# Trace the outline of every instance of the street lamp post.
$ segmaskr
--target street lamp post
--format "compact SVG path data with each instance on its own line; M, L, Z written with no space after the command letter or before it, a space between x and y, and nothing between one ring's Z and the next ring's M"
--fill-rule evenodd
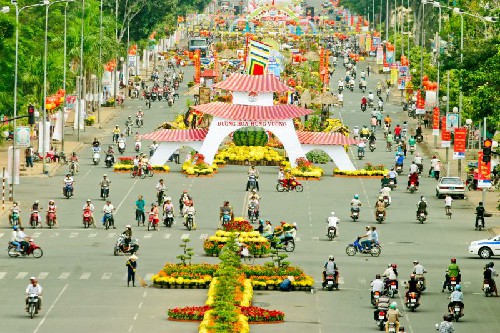
M65 0L64 17L64 46L63 69L63 89L65 92L65 97L66 95L66 69L67 61L66 63L67 55L67 9L69 2L74 2L74 0L67 0L66 2ZM65 104L66 104L64 101L63 105L63 109L61 113L61 151L64 151L64 124Z

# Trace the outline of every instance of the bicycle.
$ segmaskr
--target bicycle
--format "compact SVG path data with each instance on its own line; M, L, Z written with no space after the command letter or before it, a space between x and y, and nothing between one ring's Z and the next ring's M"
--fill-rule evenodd
M446 214L447 215L450 220L452 216L451 206L445 206L445 210Z

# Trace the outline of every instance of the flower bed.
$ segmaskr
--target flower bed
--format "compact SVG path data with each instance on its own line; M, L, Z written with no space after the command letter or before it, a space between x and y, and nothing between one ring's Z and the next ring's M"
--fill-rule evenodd
M265 255L269 254L270 248L270 244L267 238L261 236L259 232L255 231L245 232L235 232L223 231L219 230L214 235L207 238L204 242L204 247L205 253L209 256L218 256L226 243L233 233L238 237L238 241L248 245L249 251L252 255L259 256Z
M215 157L215 160L220 161L224 161L228 164L237 164L241 165L247 161L250 163L259 165L280 165L281 162L284 161L284 157L272 148L271 147L251 146L230 146L222 150L221 149Z
M127 172L132 171L134 167L132 164L127 164L117 163L113 165L113 171L120 172ZM152 169L157 172L170 172L170 169L168 165L152 165Z
M199 264L186 266L179 264L166 264L161 271L154 275L152 278L154 285L161 287L184 286L191 287L206 288L211 281L218 267L217 265Z
M362 169L353 171L345 170L334 169L333 174L334 176L338 175L341 176L360 177L358 176L373 177L380 177L385 175L389 172L388 171L387 169L381 170L370 170Z
M260 307L252 306L244 307L246 306L240 306L241 313L247 317L250 324L255 323L276 323L284 321L284 314L282 311L265 309ZM205 313L212 308L207 305L202 306L197 306L169 309L168 314L169 320L196 321L202 321Z
M319 179L323 174L323 169L319 167L314 166L312 163L305 158L301 157L296 160L296 164L298 165L291 170L292 175L298 177L311 178L315 178Z
M254 227L250 224L250 222L241 218L236 217L234 221L227 223L223 226L223 230L229 232L249 232L254 231Z
M202 175L211 175L216 172L217 172L218 168L217 164L213 163L211 166L205 163L203 154L197 154L192 156L192 160L187 161L183 163L182 167L182 171L188 175L193 175L197 176ZM197 161L194 163L191 161Z

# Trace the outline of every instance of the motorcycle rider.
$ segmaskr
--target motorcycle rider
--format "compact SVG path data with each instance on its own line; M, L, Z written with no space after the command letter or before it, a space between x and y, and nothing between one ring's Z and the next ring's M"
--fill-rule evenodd
M380 195L385 201L385 197L387 197L388 201L388 205L392 204L392 198L390 194L392 192L391 188L387 185L385 185L380 191Z
M363 127L360 131L360 137L365 139L366 141L369 138L370 132L366 125L363 125Z
M104 197L104 192L107 188L108 193L107 193L109 197L109 189L111 181L107 178L107 174L103 174L103 178L100 183L100 196L101 198Z
M401 313L397 308L397 304L396 302L392 302L389 307L389 309L387 313L387 317L388 319L386 325L386 332L388 332L389 324L389 323L393 323L395 324L396 332L398 332L400 323L399 322L399 317L403 315Z
M463 315L464 305L463 300L464 300L463 296L463 292L461 290L461 285L457 284L454 291L453 291L449 297L450 301L448 305L448 309L451 315L452 313L453 315L455 305L459 305L460 307L460 317L464 316Z
M367 106L367 101L366 96L363 96L361 100L361 108L366 108Z
M415 173L419 173L419 168L415 161L415 159L410 166L409 171L410 174Z
M387 174L386 175L385 174L381 180L381 188L382 188L389 185L390 181Z
M379 292L380 295L382 295L384 291L384 283L381 279L381 278L380 274L376 274L376 279L372 281L370 285L371 287L371 300L373 303L373 300L375 292Z
M395 187L397 187L397 173L394 168L395 167L391 167L390 171L388 173L388 177L390 182L392 180L394 183Z
M248 215L250 218L251 212L251 210L254 209L256 218L259 218L259 202L258 198L256 194L252 194L249 199L248 206Z
M396 157L395 160L396 169L399 166L401 166L401 169L403 169L404 160L404 156L403 152L398 152Z
M91 215L90 214L90 218L91 224L95 225L94 222L94 217L93 213L95 208L91 201L91 199L87 199L85 204L84 205L82 209L84 212L87 211L89 211Z
M445 210L449 209L450 211L451 209L453 200L451 196L448 193L445 197L444 204L445 202Z
M367 97L368 97L368 102L370 106L373 106L374 99L374 95L371 90L370 90Z
M152 141L154 142L149 146L150 157L152 157L154 153L157 149L159 145L158 144L156 141Z
M413 160L415 163L417 165L419 174L423 171L423 159L421 155L417 152L415 155L414 160Z
M192 200L191 196L188 195L188 190L183 190L183 192L179 200L179 207L180 216L184 216L184 207L189 201L193 201Z
M142 121L143 117L144 117L144 113L142 109L138 109L140 110L136 113L136 125L139 126L139 122Z
M55 204L54 200L49 200L47 209L46 220L47 226L48 224L49 213L50 214L54 213L54 221L53 219L54 226L58 226L57 217L56 213L57 207Z
M417 204L417 210L416 214L417 220L421 212L423 212L426 218L427 216L427 203L424 196L421 196L420 200Z
M248 191L250 187L250 178L255 178L255 185L258 192L259 190L259 184L258 180L259 176L259 172L255 167L255 165L252 165L249 170L248 173L248 179L246 189L246 191Z
M384 200L382 196L380 196L375 204L375 219L377 219L379 213L383 213L383 217L385 221L386 216L386 212Z
M351 213L350 217L352 218L354 210L358 212L358 219L360 216L360 208L362 205L361 201L359 199L359 195L357 194L356 193L351 201Z
M35 277L30 277L30 283L26 288L26 292L25 290L26 295L26 299L25 300L26 306L25 310L28 311L28 299L30 294L36 294L38 297L37 308L35 314L39 312L42 308L42 290L43 290L42 286L38 284L38 282Z
M118 141L118 139L120 135L121 131L119 127L119 125L115 125L115 127L112 131L113 137L113 142L117 143Z
M230 217L230 221L233 221L234 218L233 209L229 202L230 201L224 201L223 204L224 205L220 207L220 220L222 224L222 222L223 216L226 215Z
M365 154L365 149L366 145L365 140L362 139L358 144L357 146L358 148L358 157L359 155L364 156Z
M353 137L354 139L358 139L359 137L359 131L360 131L358 126L355 126L353 130Z
M79 168L79 159L76 153L77 152L73 152L69 159L69 164L70 172L73 164L75 169L75 170L73 171L78 172Z
M419 305L420 293L419 289L418 288L418 279L417 279L415 274L411 274L409 280L405 283L406 285L407 290L408 289L405 295L405 303L409 303L409 294L412 293L416 293L417 297L416 298L417 300L416 305Z
M120 143L124 143L123 144L125 148L126 142L126 138L125 138L123 133L122 132L117 140L118 148L120 145Z
M394 140L392 132L389 130L388 125L385 125L384 131L387 130L386 141L386 149L387 151L391 151L392 149L392 144Z
M450 314L446 314L443 316L443 320L438 326L436 323L437 328L439 331L439 333L453 333L455 332L452 321L453 321L453 316Z
M415 274L415 277L417 281L421 280L422 281L424 286L426 285L426 280L424 274L427 273L427 272L424 266L420 264L418 260L414 260L413 263L414 266L413 269L412 273Z
M12 221L13 215L16 214L17 214L18 224L21 225L20 209L19 205L17 201L15 201L14 200L13 205L10 209L9 217L9 221Z
M38 221L37 219L36 224L40 224L41 222L41 213L40 215L42 208L39 204L39 200L35 200L31 208L31 213L37 212L38 214L37 213ZM31 220L31 215L30 218Z
M65 195L66 187L73 187L73 193L74 191L74 180L72 176L68 173L64 179L63 181L64 185L63 190L63 195Z
M326 219L327 224L326 237L327 235L328 237L330 228L333 228L334 232L334 237L338 236L338 224L340 221L340 219L339 218L335 216L335 212L331 212L331 215Z
M151 203L151 208L149 214L149 219L152 223L152 224L157 226L157 228L155 229L159 230L159 214L158 205L156 202L152 202L154 203Z
M415 136L411 136L408 140L409 149L412 150L412 149L414 150L415 149L416 141L414 137Z
M494 264L493 262L489 262L489 263L485 265L483 275L484 283L488 283L492 292L495 292L495 297L498 297L498 293L496 285L494 278L496 276L498 276L494 268Z
M477 231L478 227L479 220L482 220L483 228L485 227L485 209L483 205L483 202L479 202L478 206L476 208L475 212L476 216L475 223L475 228Z
M190 214L191 213L193 217L193 225L192 229L196 231L196 227L195 218L196 211L194 207L193 202L194 201L190 200L185 204L184 211L184 223L185 227L187 224L187 220L188 214Z
M450 278L452 277L456 277L457 287L461 280L461 276L459 267L456 263L456 258L451 258L451 262L446 271L445 280L443 284L442 291L443 293L445 289L450 283Z
M408 185L407 189L409 189L409 188L412 183L415 184L415 189L418 190L419 184L419 179L418 172L413 172L409 175L408 180ZM413 163L412 165L414 165Z
M335 282L338 286L338 276L339 274L338 269L338 265L335 263L333 255L330 255L327 262L325 262L323 270L323 287L327 286L326 285L326 276L329 275L333 275L334 277Z
M398 123L394 129L394 136L397 141L401 140L401 135L402 129Z
M135 134L134 143L135 141L134 148L136 151L140 151L142 147L141 137L139 133L140 132L136 132Z
M130 243L132 239L132 229L130 225L127 225L125 231L122 232L122 235L124 235L124 241L123 239L124 245L124 250L125 252L129 251L130 247Z
M399 286L399 284L397 278L398 278L397 265L395 264L388 264L388 266L387 268L382 275L384 277L385 277L384 281L386 289L390 288L389 287L390 282L395 281L396 283L396 290Z
M156 188L156 195L158 199L159 204L161 204L163 201L164 194L166 191L166 186L163 179L160 179L155 188Z
M95 137L92 143L93 148L98 148L100 147L100 143L96 137Z
M380 294L380 295L375 305L376 306L376 310L374 312L374 320L377 321L379 320L379 312L382 310L386 312L387 314L387 311L389 308L391 301L391 300L388 296L384 294Z
M21 252L21 243L18 238L18 228L17 226L13 226L12 229L13 229L11 238L10 243L16 246L16 250L17 252Z
M365 238L367 239L363 241L361 243L362 248L365 249L369 250L371 249L373 240L372 229L370 226L366 226L365 229L366 233L364 234L366 235L358 236L360 239Z
M112 146L109 146L107 151L106 152L106 159L109 157L107 156L111 157L111 164L114 164L114 151Z
M109 214L111 216L110 221L110 223L113 229L117 229L116 228L114 224L114 219L113 214L115 210L114 206L112 205L110 200L107 200L105 205L103 207L102 211L104 214L102 220L103 225L104 225L105 219L106 214Z
M125 123L125 125L128 129L128 127L132 128L133 124L132 117L129 115Z

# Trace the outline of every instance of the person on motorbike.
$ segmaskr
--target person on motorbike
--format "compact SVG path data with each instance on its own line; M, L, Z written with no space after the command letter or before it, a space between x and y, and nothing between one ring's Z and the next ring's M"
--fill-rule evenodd
M443 293L445 289L450 283L450 281L452 277L456 278L457 285L457 287L461 280L460 268L459 267L456 263L456 258L451 258L451 262L446 271L445 280L443 284L442 291Z
M386 217L386 212L384 200L383 196L380 196L376 202L375 205L375 219L379 218L378 217L378 214L380 213L384 214L383 215L384 220ZM390 196L389 197L390 199Z
M389 287L390 282L395 281L396 283L396 288L398 288L398 278L397 265L395 264L388 264L388 266L387 268L382 275L385 278L384 281L386 289L390 288Z
M382 98L380 97L379 96L378 105L378 109L379 111L383 111L384 102Z
M152 224L157 226L156 230L159 230L159 214L158 205L155 201L151 204L151 208L149 214L149 219L152 223Z
M30 280L30 284L26 287L25 294L26 294L25 303L26 305L25 310L28 311L28 301L29 295L34 294L38 296L37 308L35 312L36 315L42 308L42 290L43 290L42 286L38 284L38 282L35 277L31 277Z
M402 315L400 311L397 308L397 304L396 302L392 302L389 307L389 309L387 313L386 332L390 331L389 330L389 325L390 323L394 323L397 332L399 331L399 327L400 323L399 324L399 319Z
M422 129L420 125L416 128L415 135L415 137L418 142L419 138L421 140L423 140Z
M16 246L16 250L17 252L21 252L21 241L19 240L18 227L13 225L12 230L13 228L12 233L10 241L10 244Z
M461 285L457 284L454 291L453 291L449 297L450 301L448 305L448 309L451 315L452 314L454 313L454 308L456 305L460 306L460 317L464 316L463 315L464 305L463 300L464 300L463 296L463 292L461 290Z
M376 274L376 279L372 281L370 285L371 287L371 299L373 302L373 298L376 291L377 292L381 295L384 293L384 283L381 279L381 278L380 274Z
M407 291L405 295L405 303L409 303L409 294L412 293L416 293L417 295L416 300L417 298L417 304L415 305L419 305L420 293L419 289L418 288L418 279L417 279L415 274L411 274L409 279L406 283L405 282Z
M410 165L409 172L410 174L415 173L419 173L419 168L417 164L416 165L415 161L412 161L412 164Z
M357 146L358 148L357 153L359 157L359 155L364 156L365 154L365 149L366 145L365 140L361 139L363 140L360 140Z
M142 220L142 224L144 227L145 219L145 202L142 195L139 195L138 198L135 203L135 208L136 220L139 221L139 218L141 222Z
M415 189L418 190L419 184L419 177L418 172L413 172L409 175L408 180L408 185L407 189L409 189L411 184L415 184Z
M91 199L87 199L85 204L84 204L82 209L84 213L86 211L90 212L90 219L91 223L89 224L94 224L94 217L93 213L95 208L91 201Z
M248 191L250 187L250 179L253 178L255 179L255 186L258 192L259 188L259 184L258 180L259 176L259 172L255 167L255 165L252 165L248 171L248 179L246 189L246 191Z
M111 182L107 176L107 174L103 174L103 178L100 183L100 197L103 198L104 196L104 191L107 190L107 194L109 197L109 190L110 184Z
M395 159L395 163L396 167L399 166L401 166L401 170L403 168L404 160L404 156L403 152L398 152L396 157Z
M10 209L9 217L9 221L12 221L14 214L17 215L17 220L19 225L21 225L20 209L19 205L17 201L15 201L14 200L13 205Z
M498 297L498 293L494 277L498 276L494 268L494 262L490 262L485 266L483 274L484 283L488 283L490 287L490 290L494 292L495 293L495 297Z
M130 130L132 128L133 124L132 116L129 115L125 123L125 125L128 129L130 126ZM131 130L130 131L131 133Z
M436 324L438 332L441 333L455 333L455 332L452 321L453 321L453 315L449 314L445 314L443 317L443 321L438 325Z
M125 230L122 233L123 236L124 235L123 243L124 241L124 250L127 251L129 250L131 239L132 241L132 229L130 225L127 225Z
M113 142L117 143L120 135L121 131L119 127L119 125L115 125L115 127L112 131L113 138Z
M115 210L114 206L112 205L110 200L107 200L105 205L103 207L102 211L104 214L102 220L103 226L105 221L106 215L110 215L110 223L113 229L117 229L116 228L114 224L114 219L113 214Z
M142 109L138 109L140 110L136 113L136 125L139 126L139 123L142 122L143 122L144 114L143 110Z
M372 91L369 91L368 95L367 98L368 96L368 101L370 105L373 105L374 99L374 93L373 95Z
M366 96L363 96L361 100L361 107L364 108L362 107L366 108L367 106L367 100Z
M392 149L392 145L394 140L392 132L390 130L387 130L386 141L386 149L387 151L391 151ZM388 129L387 124L386 127Z
M170 213L174 215L174 206L171 201L171 197L169 196L165 198L165 202L163 204L163 211L165 214Z
M352 218L354 210L358 212L358 219L360 216L360 208L362 205L361 201L359 199L359 195L357 194L356 193L350 203L351 207L351 213L350 217Z
M188 195L188 190L183 190L183 192L179 200L179 208L180 216L184 216L184 208L189 201L193 201L192 200L191 196Z
M259 216L259 201L258 197L254 194L252 194L249 199L248 206L248 216L250 217L252 210L256 211L255 212L255 216L258 220Z
M123 133L122 132L117 140L118 147L122 142L124 146L126 143L126 139Z
M408 140L408 144L411 151L413 149L414 150L416 144L416 140L415 140L414 136L411 136Z
M149 146L150 157L152 157L154 153L157 149L159 145L158 144L156 141L152 141L154 142Z
M327 224L326 235L327 237L329 235L329 231L332 227L334 231L334 237L338 236L338 224L340 221L340 219L339 218L335 216L335 212L331 212L331 214L326 220Z
M323 270L323 287L326 286L326 276L331 275L335 276L334 277L335 283L338 284L338 275L339 277L338 265L335 263L333 255L330 255L327 262L325 262Z
M427 203L424 196L421 196L421 197L418 203L417 204L417 210L416 214L417 220L421 212L423 212L426 218L428 213L427 210Z
M399 141L400 139L401 141L401 135L402 129L398 123L394 129L394 133L395 139Z
M370 226L366 226L365 229L366 233L363 235L362 236L358 236L360 240L361 239L366 238L366 240L362 241L361 244L362 248L368 250L370 250L372 246L373 240L372 229Z
M161 204L163 202L163 198L166 191L166 186L163 179L160 179L155 188L156 188L156 197L158 198L158 202Z
M383 188L388 185L389 185L390 181L390 179L389 179L387 174L382 176L384 177L381 180L381 188Z
M233 222L234 218L233 209L229 202L230 201L224 201L223 204L224 205L220 207L220 218L221 224L223 221L223 217L225 216L229 216L231 222L232 220Z
M189 214L192 214L193 218L193 230L196 230L195 217L196 211L194 207L192 199L185 204L184 211L184 224L186 227L187 223L187 218Z
M344 82L340 79L339 78L338 85L338 90L341 91L344 89Z
M423 170L423 159L421 155L417 152L414 157L413 161L414 161L418 168L418 173L420 174Z
M385 201L385 197L387 197L389 206L391 203L392 205L392 198L390 194L392 192L391 188L387 185L385 185L380 191L380 195Z
M138 131L137 133L136 131L134 139L135 145L134 143L134 148L136 151L140 151L142 147L141 136Z
M476 216L475 223L475 228L477 231L479 221L482 220L483 228L485 227L485 212L486 212L483 202L479 202L478 206L476 208L475 212Z
M31 213L37 212L38 220L37 220L35 225L41 223L41 214L42 207L40 207L39 200L35 200L31 208ZM31 217L29 218L31 219ZM31 222L33 221L29 221Z
M53 220L54 226L58 226L56 211L57 211L57 207L55 204L54 200L49 200L47 210L46 219L46 223L48 226L49 216L51 214L55 215Z
M106 152L106 159L109 157L107 156L111 157L111 162L113 165L114 161L114 151L112 146L109 146L107 151Z
M390 171L388 173L388 177L390 182L392 180L394 183L395 187L397 187L397 173L394 168L395 167L391 167Z
M92 143L92 147L94 148L98 148L100 147L100 143L96 137L95 137Z
M427 273L427 272L424 266L420 264L418 260L414 260L413 263L414 267L413 268L412 274L415 274L415 277L417 281L421 280L422 281L424 286L426 285L426 280L424 274Z
M78 172L79 166L79 159L76 153L77 152L73 152L69 159L69 166L70 170L68 171L71 171L71 169L73 166L74 164L74 171L77 172Z

